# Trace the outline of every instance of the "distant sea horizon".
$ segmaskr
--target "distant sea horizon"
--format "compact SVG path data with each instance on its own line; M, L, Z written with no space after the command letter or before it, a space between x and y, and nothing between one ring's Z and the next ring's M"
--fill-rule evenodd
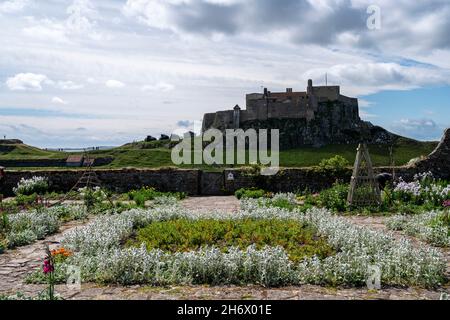
M66 148L44 148L44 150L53 151L73 152L93 151L98 150L109 150L117 147L119 146L99 146L95 147L86 147L72 148L74 147Z

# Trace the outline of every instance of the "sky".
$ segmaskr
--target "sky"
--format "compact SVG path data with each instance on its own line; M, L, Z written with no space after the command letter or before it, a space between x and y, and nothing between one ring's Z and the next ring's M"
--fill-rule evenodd
M197 129L204 113L230 109L235 105L245 106L245 93L260 92L264 86L273 91L284 91L288 86L303 92L310 77L316 85L323 84L327 73L329 84L340 85L342 94L359 97L361 118L396 133L422 140L439 140L445 128L450 126L450 0L411 1L407 0L104 0L0 0L0 136L23 139L28 144L43 147L70 147L111 146L162 134Z

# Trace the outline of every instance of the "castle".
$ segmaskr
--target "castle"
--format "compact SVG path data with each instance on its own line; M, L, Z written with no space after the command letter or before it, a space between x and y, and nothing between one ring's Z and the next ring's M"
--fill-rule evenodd
M203 132L212 128L218 129L223 131L227 129L280 129L280 145L284 148L298 147L307 145L318 146L329 144L340 144L359 143L363 138L375 143L385 142L392 139L393 135L381 128L361 120L359 114L358 99L341 95L339 86L313 86L313 80L308 80L307 90L303 92L294 92L291 88L287 88L285 92L271 92L264 88L264 93L254 93L246 95L246 110L242 110L237 104L232 110L204 114L202 128Z

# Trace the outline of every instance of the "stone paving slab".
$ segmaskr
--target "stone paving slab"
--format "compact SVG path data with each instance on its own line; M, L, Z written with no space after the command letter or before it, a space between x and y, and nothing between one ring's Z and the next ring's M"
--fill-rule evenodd
M204 212L219 211L230 213L235 213L239 211L240 207L240 201L234 196L213 196L209 197L190 197L180 202L186 208L191 210L195 210Z

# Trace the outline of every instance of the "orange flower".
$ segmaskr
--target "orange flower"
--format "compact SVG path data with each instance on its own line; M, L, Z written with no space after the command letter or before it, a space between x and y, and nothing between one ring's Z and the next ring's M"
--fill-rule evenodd
M61 256L68 257L72 255L72 252L62 247L63 248L53 250L51 251L51 255L55 257L56 256L60 255Z

